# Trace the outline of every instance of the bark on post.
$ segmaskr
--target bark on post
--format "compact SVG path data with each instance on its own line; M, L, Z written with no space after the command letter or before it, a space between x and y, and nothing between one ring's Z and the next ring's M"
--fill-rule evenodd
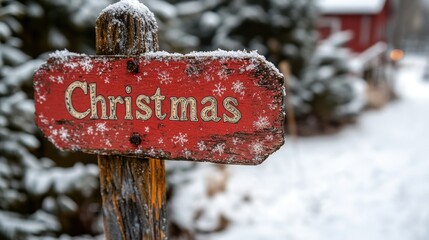
M118 156L104 156L100 155L98 159L104 220L105 234L106 239L166 239L166 193L164 161L156 159L147 159ZM134 1L123 1L108 7L101 13L96 22L96 54L101 55L139 55L149 51L158 51L157 25L154 16L145 6Z

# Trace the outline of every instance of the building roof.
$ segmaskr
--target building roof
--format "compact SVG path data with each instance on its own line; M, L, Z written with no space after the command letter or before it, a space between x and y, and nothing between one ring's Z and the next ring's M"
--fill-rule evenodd
M387 0L316 0L316 3L324 14L375 14L381 12Z

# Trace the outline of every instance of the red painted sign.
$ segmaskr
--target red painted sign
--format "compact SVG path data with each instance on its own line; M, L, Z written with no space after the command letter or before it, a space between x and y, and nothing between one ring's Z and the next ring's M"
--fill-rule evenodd
M51 57L35 74L34 80L36 107L36 123L50 141L63 150L81 151L89 153L131 155L169 159L203 161L238 164L259 164L284 143L283 123L284 119L283 108L284 94L283 77L276 68L256 53L231 52L198 53L185 55L158 52L133 57L121 56L88 56L75 54Z

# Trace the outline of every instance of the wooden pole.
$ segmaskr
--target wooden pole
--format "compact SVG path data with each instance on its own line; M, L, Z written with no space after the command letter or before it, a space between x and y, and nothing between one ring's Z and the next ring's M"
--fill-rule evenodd
M119 239L166 239L167 226L166 217L166 189L164 161L157 159L148 159L110 155L106 156L100 155L98 159L104 220L105 238L114 240ZM133 6L125 1L109 6L101 13L96 22L96 54L101 55L139 55L149 51L154 51L158 50L157 26L153 14L143 5Z

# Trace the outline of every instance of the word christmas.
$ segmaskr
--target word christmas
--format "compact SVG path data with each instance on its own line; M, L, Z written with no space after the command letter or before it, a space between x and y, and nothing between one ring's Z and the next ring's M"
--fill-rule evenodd
M284 111L283 107L284 95L283 77L276 68L257 53L215 51L182 55L162 52L148 53L141 56L97 56L93 57L65 52L57 52L35 73L34 82L36 109L36 123L50 141L60 149L108 155L113 154L181 160L206 161L221 163L247 164L252 165L260 163L283 144Z
M161 89L158 87L155 93L150 97L142 94L137 96L134 103L138 110L135 111L135 116L133 116L133 102L131 96L107 96L110 112L109 117L107 114L107 107L106 98L101 95L97 95L97 83L88 84L87 82L75 81L68 86L65 93L65 104L70 115L77 119L83 119L90 115L90 119L117 120L117 109L119 104L124 105L125 111L124 120L133 120L134 118L140 120L148 120L152 117L154 112L157 119L164 120L168 115L162 111L162 103L167 97L161 94ZM226 97L223 101L223 107L229 114L224 114L221 119L218 115L218 103L215 97L211 96L206 96L199 103L204 107L198 115L197 101L194 97L170 97L170 105L171 107L169 120L174 121L189 121L197 122L199 115L203 121L207 122L211 121L218 122L223 118L223 122L238 123L242 117L241 112L237 109L238 101L235 97ZM75 109L73 105L73 93L76 89L80 89L87 96L89 91L89 102L87 110L80 112ZM132 86L126 86L125 91L126 94L132 94ZM99 102L101 105L101 116L99 117L97 106ZM153 101L153 107L148 106ZM190 114L188 118L188 106ZM179 107L180 109L180 118L179 115Z

